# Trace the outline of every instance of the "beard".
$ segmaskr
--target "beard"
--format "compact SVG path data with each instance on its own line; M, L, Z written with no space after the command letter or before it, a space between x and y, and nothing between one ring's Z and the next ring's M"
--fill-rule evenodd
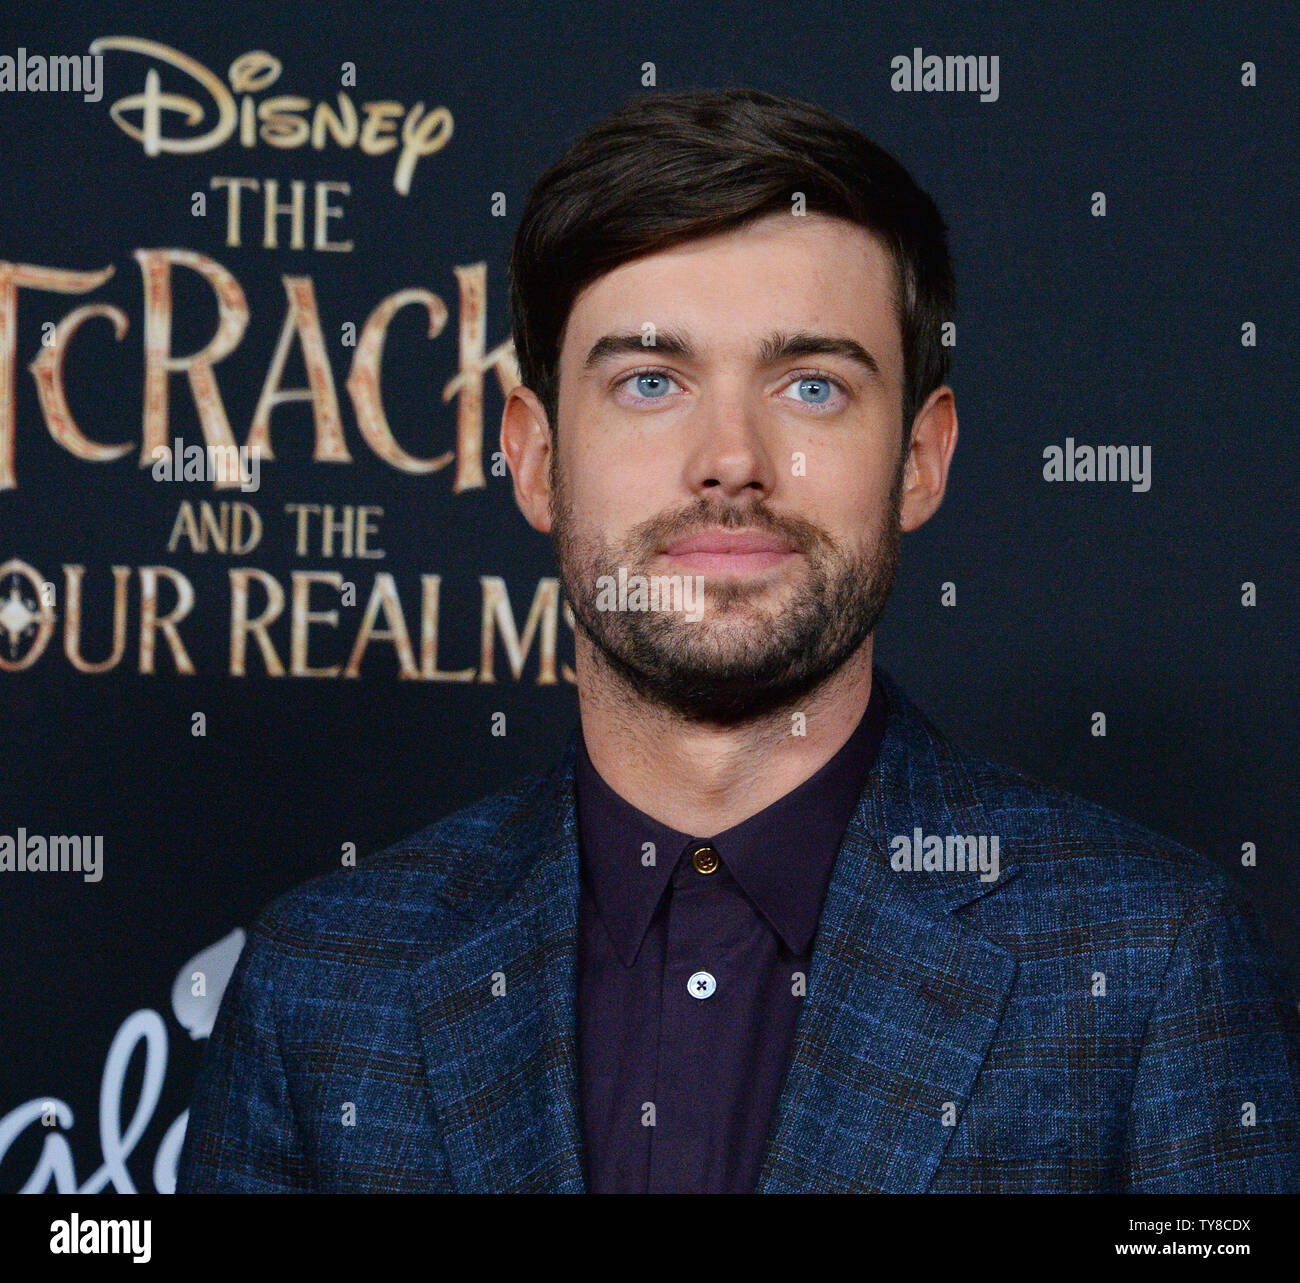
M675 515L654 517L636 526L617 548L577 527L554 452L549 466L553 501L553 533L563 588L578 624L612 674L641 697L689 721L731 726L796 705L849 661L876 627L894 584L901 540L900 503L906 453L901 453L884 522L876 536L844 550L804 518L777 515L762 506L721 505L704 500ZM780 535L802 556L789 605L762 607L761 598L777 599L782 590L766 577L759 583L724 576L708 581L704 618L694 621L671 611L597 609L598 581L602 576L652 574L648 563L671 540L714 526L730 531L747 530Z

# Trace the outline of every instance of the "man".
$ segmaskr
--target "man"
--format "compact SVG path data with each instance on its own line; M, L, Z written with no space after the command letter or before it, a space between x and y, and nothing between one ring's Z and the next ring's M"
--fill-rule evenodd
M527 778L348 870L312 881L276 901L253 926L206 1050L179 1170L180 1191L1276 1191L1300 1187L1296 1049L1291 1016L1273 994L1230 884L1199 856L1102 809L959 751L873 661L873 631L892 587L900 540L940 507L958 431L944 338L955 298L943 224L933 204L892 157L824 110L755 92L731 90L647 97L595 127L544 176L528 199L511 257L511 314L523 381L504 405L502 439L523 516L553 538L575 627L580 727L554 770Z

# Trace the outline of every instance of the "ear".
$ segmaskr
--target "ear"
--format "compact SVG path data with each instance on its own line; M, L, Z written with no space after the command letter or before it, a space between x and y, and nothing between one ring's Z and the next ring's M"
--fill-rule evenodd
M953 390L945 384L932 392L914 419L900 502L900 526L903 531L911 531L922 525L939 508L945 494L950 463L957 442L958 425Z
M509 392L503 410L500 443L512 475L515 500L524 517L534 529L542 533L550 533L552 528L550 484L550 458L553 446L550 428L542 402L531 389L521 386Z

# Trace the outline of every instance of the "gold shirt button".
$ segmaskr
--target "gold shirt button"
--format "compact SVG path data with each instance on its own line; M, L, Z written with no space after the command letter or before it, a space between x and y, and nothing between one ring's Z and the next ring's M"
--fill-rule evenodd
M708 845L699 846L693 853L692 858L693 867L699 874L712 874L719 866L720 861L718 854L714 848Z

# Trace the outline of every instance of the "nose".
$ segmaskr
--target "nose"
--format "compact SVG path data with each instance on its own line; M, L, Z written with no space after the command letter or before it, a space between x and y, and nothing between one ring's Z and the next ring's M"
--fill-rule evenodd
M688 465L688 483L694 493L733 499L753 490L763 499L771 494L777 480L777 464L757 416L738 396L719 399L703 408L690 428L698 434Z

